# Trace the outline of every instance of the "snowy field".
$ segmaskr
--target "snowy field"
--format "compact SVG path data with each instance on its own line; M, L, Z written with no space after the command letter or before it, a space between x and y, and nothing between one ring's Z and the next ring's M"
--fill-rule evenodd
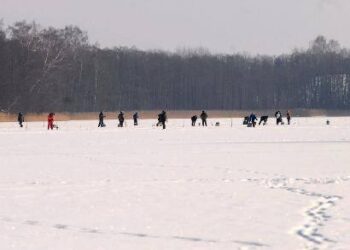
M326 118L294 118L291 126L276 126L272 119L266 127L249 128L241 126L241 119L209 119L209 128L190 127L190 120L169 120L167 131L152 126L156 121L140 121L140 127L134 128L128 120L126 128L116 128L116 121L106 120L107 128L97 129L97 121L84 121L58 122L59 130L47 131L43 122L26 124L21 130L16 123L0 123L0 249L33 250L140 250L229 249L350 249L350 118L329 118L332 125L326 126ZM219 120L221 127L211 126Z

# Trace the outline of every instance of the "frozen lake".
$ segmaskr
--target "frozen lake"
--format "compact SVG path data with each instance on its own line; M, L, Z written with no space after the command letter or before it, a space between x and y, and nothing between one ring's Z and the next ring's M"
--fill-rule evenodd
M111 250L216 249L350 249L350 118L329 118L331 125L326 125L327 117L313 118L295 118L290 126L276 126L272 119L267 126L254 128L243 127L240 119L209 119L209 128L190 127L190 120L169 120L167 131L154 126L155 120L140 121L140 127L134 128L128 120L126 128L116 128L117 121L107 120L107 128L97 128L97 121L81 121L59 122L60 130L47 131L43 122L29 123L21 130L16 123L0 123L0 249L33 250ZM220 127L211 126L217 121L221 123Z

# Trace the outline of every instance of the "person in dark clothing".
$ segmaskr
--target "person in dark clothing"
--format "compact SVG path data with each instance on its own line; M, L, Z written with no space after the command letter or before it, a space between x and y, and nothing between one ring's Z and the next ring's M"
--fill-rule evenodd
M159 114L158 115L158 121L157 126L162 125L163 129L166 129L166 125L165 123L167 120L167 116L165 111L164 110Z
M262 122L264 126L265 125L267 124L268 116L261 116L260 119L259 124L260 126Z
M202 121L202 126L207 126L207 120L208 116L206 112L203 110L200 116L200 117Z
M18 115L18 122L20 127L22 128L23 126L24 119L24 115L20 112Z
M98 127L104 127L107 125L104 124L104 120L105 116L102 111L101 111L99 115L99 122Z
M282 115L280 111L277 111L275 114L276 120L276 124L279 125L279 124L283 125Z
M125 120L124 117L124 113L121 111L118 116L118 118L119 122L118 127L123 127L124 121Z
M195 115L191 117L192 126L195 126L196 124L197 119L198 119L197 115Z
M136 112L133 114L134 126L138 126L138 121L139 115L138 117L138 112Z
M252 113L249 118L249 123L252 124L253 127L257 126L256 125L257 118L255 114L253 113Z
M291 117L290 111L288 110L286 115L287 119L288 125L290 125Z

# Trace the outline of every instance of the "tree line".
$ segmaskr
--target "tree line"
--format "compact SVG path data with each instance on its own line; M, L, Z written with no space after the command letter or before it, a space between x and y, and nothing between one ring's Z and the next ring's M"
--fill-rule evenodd
M295 50L289 54L276 56L233 54L214 54L202 49L185 50L176 52L154 51L144 51L131 47L102 48L89 42L87 34L78 27L72 26L61 28L44 28L34 22L30 23L23 21L6 27L0 24L0 109L9 112L41 112L58 111L79 112L126 110L150 110L169 109L173 110L204 109L228 110L233 109L276 109L285 108L346 109L350 108L350 50L341 47L338 42L321 36L310 42L310 48Z

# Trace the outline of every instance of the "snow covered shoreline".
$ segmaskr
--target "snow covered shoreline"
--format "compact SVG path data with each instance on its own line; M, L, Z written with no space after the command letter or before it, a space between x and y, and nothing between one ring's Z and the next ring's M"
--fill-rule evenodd
M331 125L327 126L325 117L311 118L294 118L291 126L276 126L272 119L266 127L248 128L241 126L242 119L209 119L209 128L190 127L190 120L170 120L165 131L154 126L155 120L141 120L139 128L134 128L128 119L126 128L117 128L117 121L107 121L107 127L98 129L96 121L79 121L59 122L60 130L47 131L43 122L33 122L20 129L16 123L0 123L0 249L208 249L346 249L350 247L348 232L350 228L350 217L348 211L350 203L350 118L342 117L330 118ZM216 121L220 122L220 127L213 126Z

